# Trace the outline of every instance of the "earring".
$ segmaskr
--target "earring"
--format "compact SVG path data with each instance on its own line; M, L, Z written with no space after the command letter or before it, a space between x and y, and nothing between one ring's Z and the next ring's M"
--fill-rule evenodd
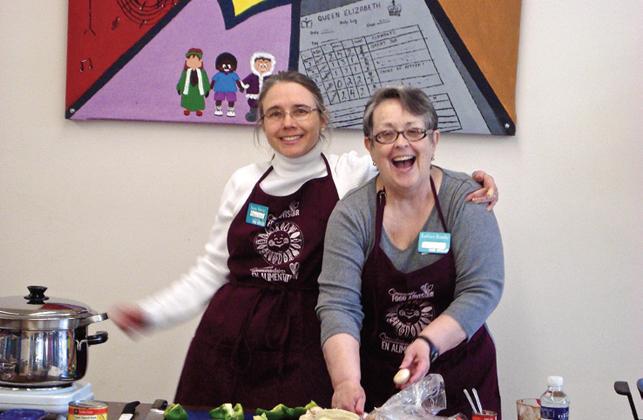
M374 160L372 161L372 165L376 167L377 166Z

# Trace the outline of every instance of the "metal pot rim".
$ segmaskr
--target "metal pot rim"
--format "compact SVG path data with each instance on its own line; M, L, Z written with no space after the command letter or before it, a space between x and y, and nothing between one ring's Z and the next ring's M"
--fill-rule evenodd
M90 324L108 319L107 313L98 313L80 318L52 318L30 319L12 319L0 318L0 330L28 331L51 330L60 330L75 329L81 327L85 327Z
M0 325L6 322L16 323L10 321L39 321L46 322L70 320L81 320L92 317L98 314L83 303L71 300L56 298L51 298L45 295L46 287L42 286L28 286L29 292L29 296L14 296L0 297ZM87 325L93 321L84 324Z

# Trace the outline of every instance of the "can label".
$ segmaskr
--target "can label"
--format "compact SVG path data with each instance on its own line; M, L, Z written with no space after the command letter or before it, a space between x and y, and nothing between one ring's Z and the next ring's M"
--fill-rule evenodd
M569 407L541 407L541 420L569 420Z
M67 420L107 420L108 409L108 405L101 401L77 401L69 403L69 406Z

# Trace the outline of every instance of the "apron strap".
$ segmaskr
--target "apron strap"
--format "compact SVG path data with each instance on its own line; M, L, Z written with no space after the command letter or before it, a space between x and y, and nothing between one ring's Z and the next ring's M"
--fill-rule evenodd
M272 171L273 170L273 166L271 165L264 173L260 178L255 185L259 185Z
M374 245L373 252L379 252L381 238L383 226L383 216L384 210L386 203L386 193L384 188L383 188L377 192L376 206L375 235L375 240Z
M380 254L384 252L381 249L380 244L383 226L383 215L386 202L386 193L383 187L381 190L377 192L376 206L375 235L375 240L373 248L368 258L369 261L371 258L380 259ZM379 318L376 313L376 309L378 306L378 300L375 288L370 288L371 307L369 310L373 313L374 327L372 328L373 334L371 339L374 339L379 329Z
M327 159L323 153L321 153L321 156L323 160L326 167L327 172L327 176L331 179L331 182L333 179L330 166ZM334 185L334 180L333 183Z
M434 199L435 204L444 232L448 232L444 216L441 208L433 178L432 179L432 175L430 178L430 183L432 192Z

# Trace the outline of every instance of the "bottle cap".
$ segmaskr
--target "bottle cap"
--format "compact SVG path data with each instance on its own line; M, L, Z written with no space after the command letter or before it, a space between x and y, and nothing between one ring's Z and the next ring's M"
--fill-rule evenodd
M548 386L557 387L562 387L563 385L563 377L561 376L548 376L547 380Z

